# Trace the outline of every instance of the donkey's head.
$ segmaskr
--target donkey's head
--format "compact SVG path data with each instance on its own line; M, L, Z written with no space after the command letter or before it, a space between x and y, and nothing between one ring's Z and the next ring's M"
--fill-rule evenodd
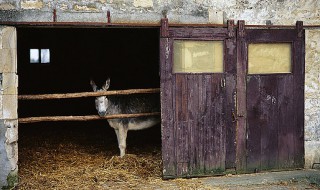
M108 100L106 96L98 96L100 97L96 97L95 102L96 108L100 116L105 116L107 112L108 106ZM98 89L94 81L92 80L91 79L90 83L92 87L94 92L101 91L107 91L110 85L110 80L109 78L105 81L107 82L103 85L101 89Z

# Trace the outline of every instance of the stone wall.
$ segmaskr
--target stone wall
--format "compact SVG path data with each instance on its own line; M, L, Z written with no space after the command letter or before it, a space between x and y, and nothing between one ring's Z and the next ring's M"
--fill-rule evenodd
M0 166L1 170L0 175L0 187L5 186L13 186L17 183L18 179L17 174L18 168L17 164L18 158L18 147L17 143L18 139L17 100L17 87L18 85L17 74L16 47L16 29L13 27L5 27L1 26L0 29Z
M247 24L265 24L267 19L276 25L294 25L297 20L304 21L304 25L320 25L320 1L310 0L298 1L300 0L61 0L57 1L51 0L0 0L0 21L11 21L20 22L25 21L34 22L38 22L42 21L49 22L53 21L53 9L57 9L57 22L106 22L107 11L111 11L111 22L116 23L158 23L163 16L166 11L170 23L219 23L228 19L241 20L245 20ZM16 70L16 59L15 32L14 28L8 27L2 27L0 31L2 39L0 49L1 54L0 65L1 80L0 111L0 168L5 168L6 175L11 171L16 170L16 145L17 137L16 130L17 109L16 95L17 97L16 86L17 79ZM305 134L306 168L311 167L312 163L320 161L320 78L319 74L320 70L320 28L306 29L306 73L305 96ZM5 181L4 176L0 173L0 187ZM5 138L5 145L1 144Z

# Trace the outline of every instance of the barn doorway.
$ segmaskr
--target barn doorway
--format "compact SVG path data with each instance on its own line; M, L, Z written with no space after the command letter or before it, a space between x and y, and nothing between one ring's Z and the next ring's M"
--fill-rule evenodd
M19 94L40 94L86 92L91 92L90 79L93 79L99 87L110 77L111 81L110 90L159 88L159 28L28 28L17 28L18 59ZM41 167L41 163L48 159L48 165L43 164L40 173L49 169L51 173L59 169L56 162L57 154L64 155L66 160L72 157L79 157L84 156L81 160L102 155L106 161L113 156L118 156L119 152L115 132L104 119L99 121L77 122L44 122L19 125L19 158L20 164L19 169L22 186L29 183L23 179L28 177L28 171L37 166ZM35 101L18 101L18 112L19 118L35 116L50 116L59 115L63 116L90 115L97 114L94 103L94 97L88 98ZM160 125L143 131L129 131L127 141L127 149L128 159L132 159L136 154L136 157L150 157L154 156L158 159L157 174L161 175L160 167L161 153L161 130ZM80 178L75 181L75 186L83 184ZM156 173L149 168L150 172ZM45 160L40 160L41 156Z

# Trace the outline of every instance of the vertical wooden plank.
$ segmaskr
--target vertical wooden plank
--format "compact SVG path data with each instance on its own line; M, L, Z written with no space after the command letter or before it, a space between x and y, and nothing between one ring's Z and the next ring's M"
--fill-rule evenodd
M224 114L225 122L225 136L226 142L225 140L226 146L226 158L225 162L226 166L225 167L229 169L232 168L236 168L236 104L236 76L232 74L227 74L226 77L226 95L224 100L225 104L225 116Z
M246 49L244 21L238 20L237 41L237 118L236 141L236 164L237 172L244 172L246 167L246 74L247 68L246 70L247 56L246 58L247 53Z
M226 90L224 99L225 113L224 117L225 121L225 142L226 150L225 163L225 167L231 169L231 168L236 169L236 120L237 122L236 113L236 86L237 58L236 37L234 28L234 24L233 19L232 21L228 21L228 25L229 37L225 42L225 47L226 49L224 58L225 62L225 70Z
M305 32L302 28L304 23L298 21L297 24L298 31L297 35L298 35L296 40L294 43L294 81L294 91L295 111L296 109L294 132L295 130L295 145L294 166L297 168L304 168L304 91L305 73L305 69L304 71L305 65Z
M296 114L295 106L293 106L297 103L293 100L295 99L293 95L294 93L294 75L288 75L279 79L278 88L278 98L279 116L278 121L279 119L279 130L278 134L279 144L278 148L279 150L279 169L293 168L294 158L294 152L295 134L293 129L295 124L295 120L294 118Z
M188 120L189 142L189 171L190 175L199 175L198 166L199 165L198 156L200 154L199 149L199 134L198 123L199 115L198 117L199 112L198 107L199 109L199 90L198 79L196 75L188 75L188 85L187 83L188 91Z
M278 132L279 118L278 105L279 99L278 90L278 81L279 75L268 75L266 76L261 76L260 98L261 102L260 101L261 107L260 106L261 113L260 117L261 141L261 170L270 170L278 168Z
M205 172L206 174L211 175L221 173L225 170L225 136L224 107L224 103L223 99L225 95L224 84L224 75L220 74L215 74L211 75L204 75L204 86L206 86L205 93L205 97L203 97L203 113L202 117L204 117L204 146L205 152L204 156Z
M247 152L247 163L246 170L249 172L253 172L256 170L260 170L261 164L261 124L260 120L262 116L260 90L261 92L261 80L260 76L247 76L247 100L248 98L247 105Z
M176 102L175 115L175 123L174 128L175 126L176 140L176 148L177 164L178 162L177 169L177 175L180 176L187 176L189 172L188 170L189 158L188 151L189 153L188 146L188 139L189 133L188 135L187 120L187 111L188 113L187 104L187 96L188 98L187 84L186 75L182 74L176 74L175 77L176 78L175 83L175 92L176 90L175 97Z
M163 171L163 178L172 178L176 176L175 150L175 140L174 131L173 124L174 126L173 119L173 94L172 71L172 64L171 62L172 58L172 54L170 54L172 48L170 38L161 38L160 41L160 83L161 93L160 91L161 99L161 117L162 139L162 149Z
M221 173L226 170L225 169L226 148L225 143L226 145L225 132L225 108L224 104L226 103L225 100L226 84L225 75L221 75L215 74L217 75L213 75L212 86L213 86L212 91L212 97L211 101L213 104L212 115L214 116L213 119L213 129L212 134L213 142L215 142L211 145L214 147L214 152L213 150L214 155L211 161L211 162L215 164L211 166L215 171L215 173ZM216 162L213 161L216 160Z
M216 126L214 126L213 119L214 115L214 111L212 108L211 95L212 97L212 86L213 84L211 80L211 76L209 75L204 75L203 81L204 87L203 101L201 105L202 109L202 115L204 122L204 150L204 163L205 173L207 174L211 173L212 165L215 165L216 160L213 159L213 154L214 150L213 149L214 147L211 136L213 136L214 131Z
M198 123L198 136L199 138L198 145L197 145L199 149L198 162L198 169L200 173L204 173L205 169L205 167L204 158L206 149L205 140L205 128L204 124L205 110L203 105L205 105L206 101L205 97L206 91L205 85L204 83L204 79L203 75L199 75L198 77L199 89L199 103L198 108L199 112Z

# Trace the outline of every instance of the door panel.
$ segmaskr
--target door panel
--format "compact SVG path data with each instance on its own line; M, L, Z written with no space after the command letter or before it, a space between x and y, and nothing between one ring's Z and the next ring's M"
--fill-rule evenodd
M228 150L234 148L234 140L226 140L226 134L235 135L235 122L227 117L231 118L234 111L235 79L235 51L236 53L235 37L229 38L227 28L174 28L168 28L167 36L162 36L161 41L161 81L162 123L162 128L163 134L162 138L164 171L163 172L164 178L194 176L204 176L224 173L226 166L226 152L230 153L234 160L228 159L228 166L234 167L235 163L235 151ZM208 42L211 41L223 41L223 57L224 73L214 73L204 72L190 73L183 73L180 69L178 74L173 72L173 62L174 52L173 45L175 40L184 40ZM190 54L194 56L202 57L205 53L199 52L195 49L196 53ZM191 61L199 60L199 57ZM178 59L180 62L185 59Z
M246 80L246 92L247 120L246 124L247 138L247 153L246 168L247 172L263 170L275 170L293 168L303 168L304 164L303 160L304 156L303 141L303 136L302 132L304 127L304 117L302 105L304 101L303 93L304 75L304 62L300 57L304 56L304 46L299 42L305 40L301 37L298 37L298 32L295 30L246 30L246 48L249 44L264 43L292 43L291 56L291 72L278 73L269 69L270 73L256 74L247 75ZM274 58L271 55L270 59Z

